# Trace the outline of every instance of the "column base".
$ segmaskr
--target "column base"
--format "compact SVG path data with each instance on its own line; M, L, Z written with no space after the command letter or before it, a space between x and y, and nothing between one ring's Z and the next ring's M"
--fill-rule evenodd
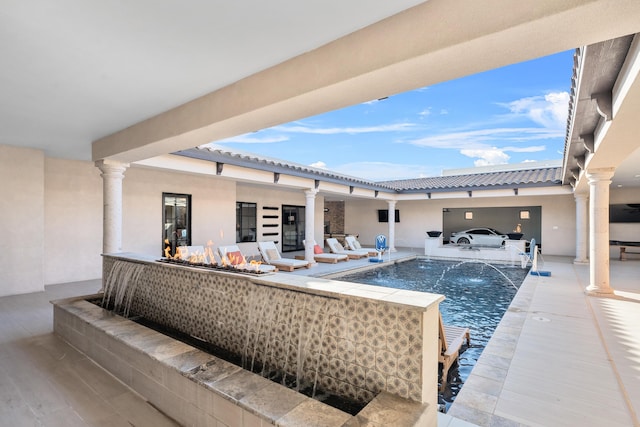
M583 265L587 265L589 264L589 260L587 259L579 259L575 258L573 262L575 264Z
M585 294L591 296L606 296L614 294L614 290L611 288L601 288L594 285L590 285L585 288Z

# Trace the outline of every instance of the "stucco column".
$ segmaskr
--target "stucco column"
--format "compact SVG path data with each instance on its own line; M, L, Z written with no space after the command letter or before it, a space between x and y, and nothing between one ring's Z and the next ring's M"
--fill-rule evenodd
M388 243L390 252L396 252L395 243L395 211L396 201L389 200L388 203L388 225L389 239Z
M586 290L587 294L594 295L612 294L613 290L610 286L609 245L609 195L611 180L614 172L614 168L587 170L588 183L590 187L589 208L589 239L590 283Z
M314 233L315 227L315 197L319 190L313 189L305 190L306 201L305 212L305 260L311 264L315 264L313 243L315 239Z
M574 193L574 195L576 206L576 256L574 263L588 263L587 252L587 242L589 229L588 228L588 218L587 214L588 210L588 196L584 193Z
M103 253L117 253L122 251L122 182L124 178L124 173L130 164L107 160L101 160L94 163L102 171L103 187Z

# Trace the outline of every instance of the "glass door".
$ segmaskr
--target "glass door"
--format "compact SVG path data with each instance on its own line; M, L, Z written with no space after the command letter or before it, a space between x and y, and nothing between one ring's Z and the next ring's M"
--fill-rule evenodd
M190 208L191 196L184 194L163 193L163 233L162 256L175 255L177 246L191 246L191 210Z
M282 208L282 252L304 250L303 240L305 239L305 206L299 206L283 205Z

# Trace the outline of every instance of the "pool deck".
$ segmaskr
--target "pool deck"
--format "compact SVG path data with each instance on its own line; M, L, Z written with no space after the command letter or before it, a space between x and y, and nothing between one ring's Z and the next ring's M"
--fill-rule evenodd
M640 260L611 261L611 283L616 292L612 297L587 297L582 290L588 285L589 265L574 265L571 258L544 257L545 265L540 269L552 272L550 277L528 276L448 413L439 415L438 427L494 426L639 426L640 390ZM88 281L47 286L45 292L0 297L0 420L13 426L38 425L96 426L143 425L169 426L176 424L53 334L52 309L49 300L93 293L100 288L100 280ZM335 264L321 264L289 274L319 276L376 265L365 260L352 260ZM391 260L411 257L422 250L401 249L391 255Z

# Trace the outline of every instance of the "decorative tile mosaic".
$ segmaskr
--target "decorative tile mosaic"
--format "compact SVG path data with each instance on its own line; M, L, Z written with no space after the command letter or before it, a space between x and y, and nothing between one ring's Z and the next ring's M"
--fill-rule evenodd
M342 295L340 299L304 293L300 291L255 283L252 277L158 263L145 264L132 297L131 313L195 336L241 356L245 368L264 366L263 371L284 372L289 379L298 377L305 386L317 382L319 388L361 401L368 401L383 390L420 402L422 395L422 312L403 309L398 306L356 297ZM129 262L105 256L103 262L105 278L117 263Z

